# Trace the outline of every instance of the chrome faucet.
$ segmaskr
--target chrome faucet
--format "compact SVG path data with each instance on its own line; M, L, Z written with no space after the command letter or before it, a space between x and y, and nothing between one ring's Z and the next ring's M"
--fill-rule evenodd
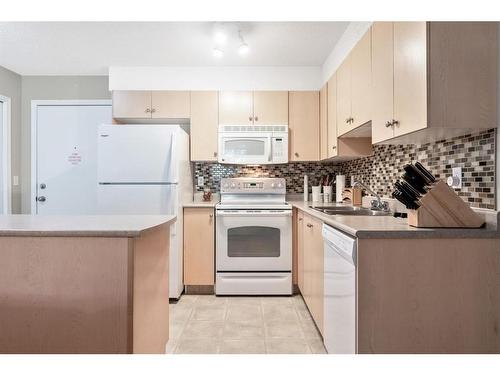
M373 210L384 211L388 211L388 203L386 202L382 202L381 198L377 193L372 190L366 185L359 181L355 181L353 184L353 188L359 185L360 186L376 197L376 200L372 200L371 203L371 209Z

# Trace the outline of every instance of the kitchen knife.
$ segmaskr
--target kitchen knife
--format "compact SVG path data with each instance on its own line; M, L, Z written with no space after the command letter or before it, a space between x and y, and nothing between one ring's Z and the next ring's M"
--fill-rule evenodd
M433 174L423 166L420 162L416 162L415 165L415 166L422 174L426 176L428 180L432 183L434 183L436 180Z

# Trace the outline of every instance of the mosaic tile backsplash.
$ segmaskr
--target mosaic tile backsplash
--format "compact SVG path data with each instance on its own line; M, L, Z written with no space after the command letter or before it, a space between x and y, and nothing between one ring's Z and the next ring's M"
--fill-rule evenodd
M285 177L287 185L287 192L292 193L303 193L303 175L308 174L310 184L317 184L322 176L326 174L346 174L346 182L353 176L369 186L382 196L389 197L392 192L394 183L400 176L403 165L412 162L419 161L425 166L439 179L445 179L450 176L452 167L462 167L463 179L463 188L456 193L473 206L482 208L495 209L495 149L496 129L491 129L486 131L431 143L420 145L376 145L372 156L338 164L324 163L291 163L283 165L259 166L249 166L223 165L215 163L195 163L195 181L198 176L203 176L205 180L205 185L215 192L219 191L221 177ZM197 187L197 191L202 191L204 187Z

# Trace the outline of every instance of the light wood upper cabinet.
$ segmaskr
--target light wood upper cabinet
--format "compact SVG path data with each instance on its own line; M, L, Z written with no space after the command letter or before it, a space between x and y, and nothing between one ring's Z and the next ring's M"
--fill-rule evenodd
M191 102L190 143L191 161L217 161L218 139L218 91L193 91L190 96Z
M447 131L454 136L481 129L497 127L497 90L495 86L497 81L498 26L496 22L396 22L392 23L376 22L372 27L372 98L373 102L372 127L373 143L386 141L392 143L420 143L440 139L447 135Z
M375 143L393 138L394 134L393 128L391 125L394 114L394 44L393 22L375 22L372 26L372 142Z
M151 106L152 118L171 118L173 119L190 118L190 91L152 91L152 102Z
M190 118L190 91L113 91L112 100L113 98L113 117L125 119L184 119Z
M288 125L288 91L255 91L253 94L253 107L254 125L262 124L263 125Z
M113 118L128 118L132 119L149 118L151 117L151 105L152 95L151 91L113 91L112 95L113 109Z
M320 104L319 109L320 107L320 159L322 160L328 158L328 97L328 89L326 83L321 89L319 94L320 100Z
M371 81L371 30L368 30L352 50L350 59L351 67L351 119L350 128L353 129L370 121L371 119L371 93L370 89Z
M183 222L184 232L183 236L184 240L184 284L189 285L214 285L214 275L215 271L214 262L214 208L184 208Z
M330 158L334 157L338 155L337 127L337 88L336 73L329 80L327 86L327 135L328 133L327 142L327 157Z
M219 124L226 125L253 125L253 91L221 91L219 94Z
M289 94L289 135L290 161L319 161L319 141L320 137L319 130L319 91L291 91Z
M397 123L393 126L394 136L405 134L427 127L427 55L426 51L427 47L427 26L426 22L394 22L394 118Z
M350 122L351 116L351 69L350 56L349 54L339 67L336 73L337 79L337 135L339 136L351 130Z
M221 91L219 94L219 123L225 125L288 125L288 91Z

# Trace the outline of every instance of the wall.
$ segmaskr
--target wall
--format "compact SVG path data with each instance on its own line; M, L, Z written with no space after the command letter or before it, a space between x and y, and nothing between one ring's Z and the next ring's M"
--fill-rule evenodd
M315 162L308 162L306 163L292 163L280 165L241 166L237 165L226 165L215 163L195 163L194 168L194 185L196 186L197 178L203 175L205 182L205 187L209 187L214 192L219 192L220 188L220 179L224 177L277 177L286 178L287 193L303 193L303 177L306 173L310 178L309 183L312 185L318 185L321 177L328 174L335 175L339 168L331 164L327 164ZM203 187L196 187L197 191L203 191Z
M205 180L205 186L217 193L220 189L220 178L225 177L285 177L288 193L303 193L303 175L308 173L310 185L317 185L321 176L328 174L345 174L348 185L351 175L366 184L382 196L390 197L393 190L393 185L401 175L404 165L411 162L419 161L430 170L439 179L445 179L450 176L452 167L462 167L463 177L463 188L457 191L460 197L475 207L495 209L495 151L496 128L486 131L422 145L376 145L372 156L338 164L326 163L290 163L286 165L260 166L246 166L224 165L213 163L195 163L195 185L198 176L203 176ZM203 187L197 187L197 191L202 191Z
M462 167L463 181L463 188L456 191L460 197L471 204L471 206L492 209L496 208L495 193L495 154L496 128L486 131L422 145L376 145L372 156L340 164L340 172L346 175L349 182L351 174L383 196L390 197L393 190L393 185L400 176L404 165L411 162L419 161L439 179L445 179L452 174L451 167Z
M11 98L11 172L12 176L19 176L21 173L21 94L21 86L22 80L21 76L0 66L0 95L1 95ZM12 213L21 213L21 186L12 186Z
M31 163L31 100L48 100L103 99L110 99L111 95L108 89L108 77L104 76L22 76L22 134L21 138L22 168L21 182L22 188L22 213L30 213Z
M109 90L317 90L321 85L321 67L317 66L308 67L264 66L246 66L231 67L109 67Z

